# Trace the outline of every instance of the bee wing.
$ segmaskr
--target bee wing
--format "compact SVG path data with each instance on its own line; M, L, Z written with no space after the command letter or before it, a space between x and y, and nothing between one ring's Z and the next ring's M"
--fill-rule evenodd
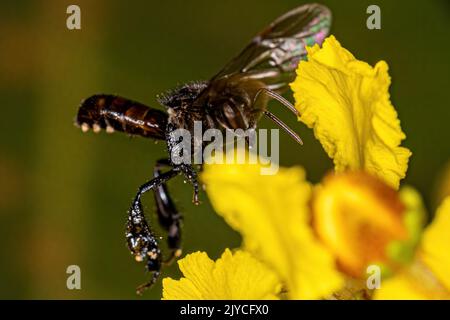
M295 70L300 60L306 58L306 46L311 46L316 43L321 44L324 39L328 34L331 23L331 12L327 7L317 4L307 4L291 10L278 18L273 22L264 30L252 39L251 43L236 57L229 62L212 80L216 80L236 74L240 74L241 80L249 79L261 81L266 84L268 89L280 92L284 90L287 86L295 77Z

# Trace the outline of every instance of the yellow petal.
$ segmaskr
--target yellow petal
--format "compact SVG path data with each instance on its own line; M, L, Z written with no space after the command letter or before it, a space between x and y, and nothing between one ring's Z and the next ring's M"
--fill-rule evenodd
M341 277L335 268L334 258L315 238L309 225L309 217L308 203L311 192L311 187L305 180L305 172L300 168L280 168L277 175L260 175L260 165L242 164L232 164L228 165L212 164L206 166L201 178L206 184L207 193L215 209L226 221L230 226L242 234L245 247L256 257L264 262L276 272L283 281L287 289L289 299L312 299L324 297L339 289L343 282Z
M375 290L373 299L377 300L435 300L450 299L450 292L443 287L436 279L432 273L421 262L417 262L390 278L382 279L381 284L381 288Z
M382 283L382 287L375 293L374 299L377 300L426 300L428 296L416 287L416 282L412 280L405 276L398 276L387 280Z
M308 50L308 61L300 62L297 72L297 78L291 85L296 103L296 107L301 115L300 120L314 130L315 137L319 140L327 153L334 161L336 171L341 172L348 169L363 169L378 176L394 188L398 188L399 182L405 175L411 152L407 149L399 146L405 135L401 129L397 114L390 101L388 89L390 84L387 64L383 61L378 62L374 68L362 61L356 60L351 53L342 47L335 37L331 36L324 41L322 49L316 45Z
M174 280L170 278L163 279L163 299L168 300L194 300L213 299L234 300L238 299L247 300L252 300L277 299L277 294L280 292L281 286L275 273L253 257L249 253L242 251L237 251L233 254L227 248L220 258L215 262L208 257L206 253L202 252L195 252L178 261L179 266L184 276L179 280Z
M443 202L437 211L434 219L430 226L426 228L422 241L420 254L422 260L449 291L450 291L450 195Z

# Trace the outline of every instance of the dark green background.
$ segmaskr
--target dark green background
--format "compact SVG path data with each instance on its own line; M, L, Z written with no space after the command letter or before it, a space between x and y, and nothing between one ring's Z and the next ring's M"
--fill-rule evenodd
M137 187L152 175L152 166L155 160L165 156L165 145L140 138L131 139L123 135L84 134L72 125L79 101L94 93L117 93L156 107L155 95L185 81L209 78L246 45L253 35L279 15L304 2L291 0L253 1L65 1L19 1L0 5L0 96L1 100L0 133L0 298L135 298L134 287L146 279L143 266L135 263L126 248L123 235L126 211ZM435 207L435 184L440 171L450 157L449 111L450 1L375 1L382 9L382 30L369 31L366 27L366 7L374 1L337 1L323 1L334 13L333 32L340 42L360 59L373 64L382 58L388 62L393 80L391 95L408 138L404 144L413 151L406 182L415 186L422 192L430 209ZM180 178L170 183L178 203L185 216L184 243L185 253L203 249L216 259L225 247L237 247L241 240L213 211L204 193L200 196L204 204L198 207L191 205L191 190ZM280 108L276 112L305 139L305 147L299 147L285 135L281 136L281 165L304 165L311 181L317 182L332 165L309 130ZM68 31L65 25L68 4L79 4L82 12L82 31ZM66 267L71 264L80 265L82 273L82 291L66 290ZM160 298L160 283L143 298ZM178 276L177 267L164 269L164 276ZM145 197L147 212L152 213L152 197ZM266 120L260 126L272 127Z

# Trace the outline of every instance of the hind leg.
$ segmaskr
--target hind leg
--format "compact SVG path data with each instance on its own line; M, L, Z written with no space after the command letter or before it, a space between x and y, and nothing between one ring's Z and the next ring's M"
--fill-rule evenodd
M182 254L181 246L181 230L182 214L177 209L167 189L167 185L164 183L154 189L154 196L157 209L158 220L161 226L168 232L167 243L168 247L171 251L171 256L164 262L169 263ZM168 159L160 159L156 164L154 168L154 177L160 177L162 173L161 169L165 167L172 167Z
M152 285L156 280L160 272L162 259L161 254L156 237L152 232L145 218L142 206L141 199L142 195L150 190L154 190L178 174L179 170L171 170L165 173L164 173L144 184L140 187L133 201L130 209L128 212L128 217L126 227L126 236L128 247L137 262L145 261L147 270L152 273L152 277L150 281L141 286L137 290L140 295L144 290Z

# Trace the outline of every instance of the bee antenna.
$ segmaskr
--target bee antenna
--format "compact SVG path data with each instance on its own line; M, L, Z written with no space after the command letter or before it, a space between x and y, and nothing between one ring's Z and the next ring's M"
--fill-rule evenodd
M254 100L255 101L257 100L258 96L262 93L266 94L267 96L276 100L285 106L293 113L298 117L300 116L300 115L298 111L289 101L279 94L266 88L261 88L256 94Z
M275 123L286 132L297 142L301 145L303 145L303 142L301 138L290 128L277 117L273 114L268 111L264 111L264 115L265 115L271 120Z

